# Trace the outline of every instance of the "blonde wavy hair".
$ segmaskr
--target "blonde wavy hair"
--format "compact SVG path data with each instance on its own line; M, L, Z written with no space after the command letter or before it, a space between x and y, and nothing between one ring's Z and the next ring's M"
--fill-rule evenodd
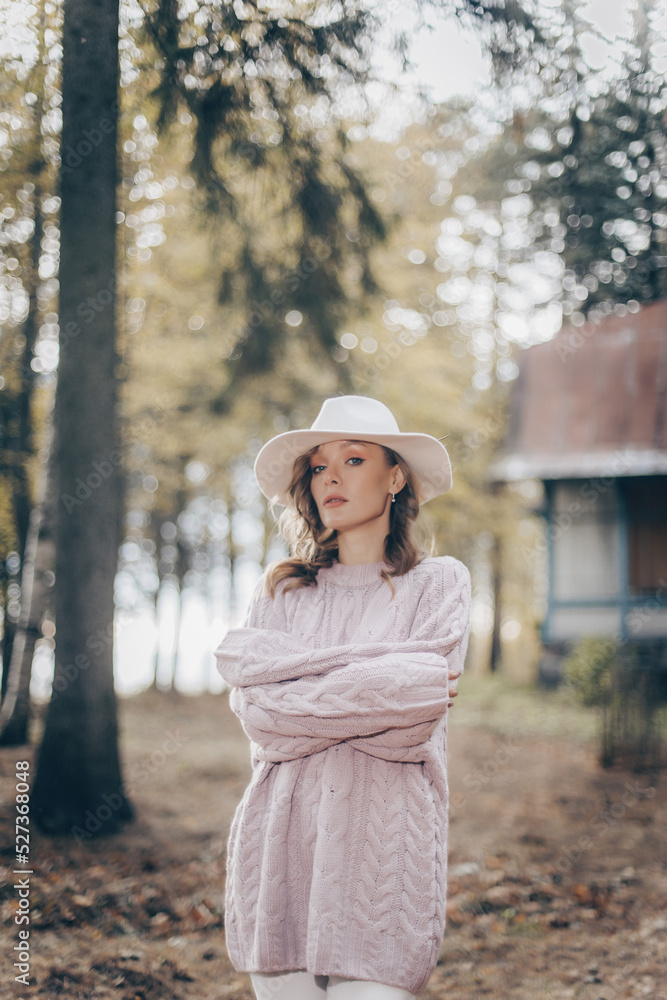
M316 586L317 573L321 568L331 566L338 557L337 531L324 526L310 488L312 474L310 458L319 446L315 446L295 460L292 478L288 491L291 500L276 520L274 508L277 501L272 501L269 506L280 533L289 546L292 557L275 561L268 565L264 589L274 600L277 583L286 578L293 578L283 589L287 590L305 586ZM381 445L388 467L400 466L405 478L405 484L390 507L390 529L385 541L384 560L394 568L381 571L381 576L389 585L394 599L395 591L391 578L406 573L425 558L435 553L435 543L432 530L425 531L416 521L420 510L418 489L411 467L394 450Z

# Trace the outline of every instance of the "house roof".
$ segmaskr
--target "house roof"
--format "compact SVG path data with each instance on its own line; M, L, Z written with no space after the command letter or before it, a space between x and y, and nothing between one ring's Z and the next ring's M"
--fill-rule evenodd
M584 478L594 476L667 474L667 299L662 299L623 317L613 316L578 328L565 326L553 340L525 349L519 357L519 374L514 388L506 443L490 470L493 480Z

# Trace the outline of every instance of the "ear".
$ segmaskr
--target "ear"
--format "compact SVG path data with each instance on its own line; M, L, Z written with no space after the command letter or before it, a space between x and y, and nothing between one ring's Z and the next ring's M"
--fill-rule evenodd
M406 482L406 478L400 466L396 466L394 473L393 481L392 486L392 492L397 493L402 489Z

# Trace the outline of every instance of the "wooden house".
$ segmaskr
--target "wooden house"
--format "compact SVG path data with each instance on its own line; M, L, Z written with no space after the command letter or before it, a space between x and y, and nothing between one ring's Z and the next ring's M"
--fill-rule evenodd
M622 640L667 639L667 300L661 300L622 316L614 315L597 324L565 328L552 340L521 351L506 443L491 472L495 481L542 480L545 490L544 518L548 553L548 599L541 640L547 649L564 650L584 635L615 636Z

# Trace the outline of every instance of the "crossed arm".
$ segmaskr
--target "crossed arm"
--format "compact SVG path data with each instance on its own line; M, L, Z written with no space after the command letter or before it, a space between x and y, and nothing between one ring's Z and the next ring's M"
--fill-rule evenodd
M248 615L248 625L229 631L215 652L219 672L232 687L230 703L261 758L280 761L310 754L344 741L363 751L392 760L410 759L434 731L450 705L463 665L468 640L470 591L468 571L459 562L460 572L453 577L442 601L428 594L412 635L404 641L341 644L323 649L304 648L303 640L280 629L261 627L261 616Z

